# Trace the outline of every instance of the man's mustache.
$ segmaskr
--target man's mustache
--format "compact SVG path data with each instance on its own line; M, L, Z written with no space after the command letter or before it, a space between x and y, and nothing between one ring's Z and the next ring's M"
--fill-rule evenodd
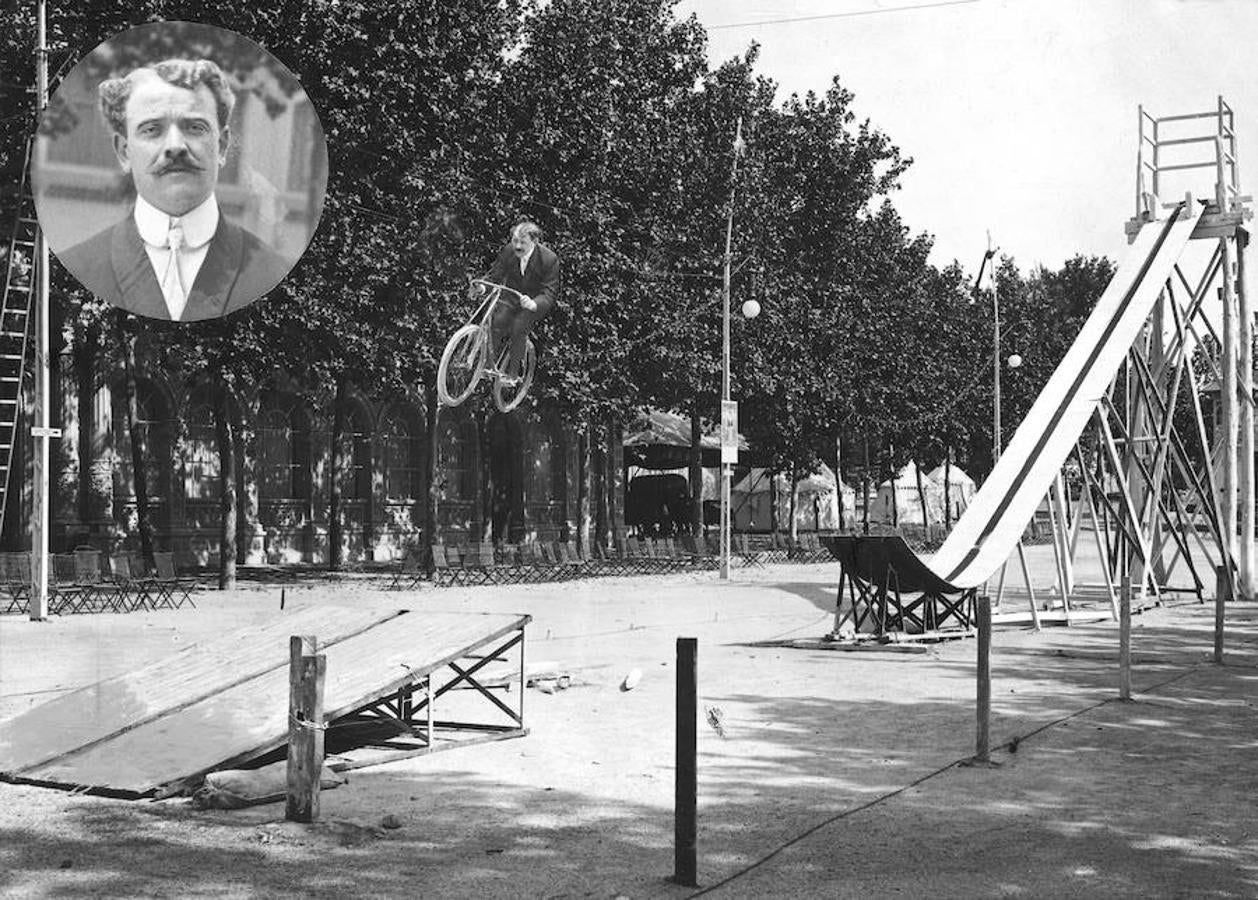
M163 175L173 172L198 172L202 170L202 167L195 164L188 160L185 159L181 160L175 160L160 166L154 170L156 175Z

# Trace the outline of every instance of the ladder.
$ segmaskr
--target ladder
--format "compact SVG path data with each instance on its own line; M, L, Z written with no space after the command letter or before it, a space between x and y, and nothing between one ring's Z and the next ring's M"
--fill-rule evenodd
M3 295L0 299L0 531L4 525L10 491L10 479L15 447L18 438L17 425L21 407L22 381L30 345L30 322L37 281L35 248L38 234L38 224L30 182L30 167L34 143L33 133L27 140L15 215L4 265L5 271Z

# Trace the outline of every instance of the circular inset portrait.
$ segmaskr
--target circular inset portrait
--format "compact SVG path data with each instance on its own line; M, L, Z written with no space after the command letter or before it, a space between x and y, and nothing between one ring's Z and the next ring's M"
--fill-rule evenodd
M258 44L232 31L186 22L161 22L134 27L105 41L76 65L54 93L41 122L32 168L37 214L49 246L70 273L96 296L131 313L163 320L194 321L219 317L246 307L275 287L303 254L317 228L327 188L327 146L316 112L292 72Z

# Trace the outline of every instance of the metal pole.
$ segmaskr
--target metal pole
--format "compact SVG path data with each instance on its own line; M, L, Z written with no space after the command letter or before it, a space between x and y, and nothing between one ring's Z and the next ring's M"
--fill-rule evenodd
M722 337L722 391L721 398L723 403L731 400L730 349L732 223L734 215L735 182L742 140L741 131L741 118L739 118L735 138L723 260L723 314ZM722 458L721 471L721 493L720 580L728 580L730 575L731 527L731 493L732 465Z
M30 619L34 621L45 620L49 614L48 582L49 550L49 517L50 495L49 472L51 434L50 430L49 303L50 296L49 273L50 264L49 249L42 230L36 227L36 258L38 319L35 368L36 412L34 473L35 477L34 506L32 518L32 596L30 606ZM37 0L36 97L37 108L41 116L47 104L48 79L47 68L46 0Z
M993 319L993 365L994 387L993 424L993 465L999 460L1002 448L1001 425L1001 379L1000 350L1000 315L995 268L993 262L992 281Z

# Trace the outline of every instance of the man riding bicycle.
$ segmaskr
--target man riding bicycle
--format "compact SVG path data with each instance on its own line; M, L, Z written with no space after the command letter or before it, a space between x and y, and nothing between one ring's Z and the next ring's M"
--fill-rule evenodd
M538 242L542 234L540 227L529 221L522 221L512 229L508 243L502 248L485 280L506 286L522 295L518 303L499 303L494 310L492 328L494 341L491 359L496 362L504 335L510 336L510 355L501 380L507 384L517 383L521 377L527 336L534 325L551 312L558 296L560 284L560 260L553 250Z

